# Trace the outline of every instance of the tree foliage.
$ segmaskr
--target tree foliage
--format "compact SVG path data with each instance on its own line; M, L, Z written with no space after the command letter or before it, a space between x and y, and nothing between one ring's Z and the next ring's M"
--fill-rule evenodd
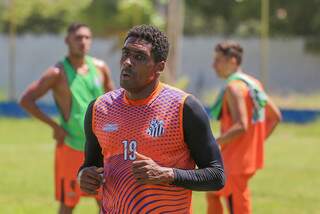
M58 33L62 31L70 22L77 21L81 21L91 26L95 34L101 36L109 36L122 34L128 30L131 26L144 23L149 24L154 24L160 27L165 27L165 16L166 12L164 9L169 0L0 0L0 31L7 32L10 23L16 23L18 33L41 33L45 32ZM261 0L203 0L199 1L191 0L185 0L185 11L184 32L189 35L206 34L235 34L245 36L251 36L258 35L260 31ZM320 35L320 0L270 0L270 31L271 35L292 35L309 36Z
M188 34L197 34L201 32L205 34L211 34L215 33L222 34L235 34L247 36L259 34L260 30L261 0L207 0L203 1L185 0L187 5L186 10L186 19L185 32ZM281 35L296 35L303 36L320 35L320 0L270 0L270 32L272 36Z
M113 35L117 35L125 33L128 29L135 25L140 24L153 24L159 27L163 27L165 22L163 17L159 14L155 7L154 1L146 0L108 0L110 1L102 0L96 0L82 13L82 21L86 21L92 28L96 35L105 36Z
M92 0L26 0L2 0L0 8L1 12L1 18L3 22L3 31L7 31L10 23L15 23L18 33L31 32L41 33L42 32L58 32L68 23L75 19L83 9L89 6Z

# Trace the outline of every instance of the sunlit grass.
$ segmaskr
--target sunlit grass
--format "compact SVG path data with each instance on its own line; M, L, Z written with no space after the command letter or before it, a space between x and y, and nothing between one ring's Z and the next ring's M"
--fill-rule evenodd
M320 172L319 168L320 158L318 154L320 150L320 122L305 125L281 124L274 134L266 143L266 163L265 168L257 173L250 183L252 192L254 213L268 214L272 213L309 214L318 213L320 209ZM51 130L39 122L32 119L8 119L0 118L0 164L1 168L0 185L0 213L28 213L32 214L43 213L57 213L58 204L54 201L53 184L53 170L54 142L51 138ZM83 199L74 213L97 213L95 202L90 199ZM193 207L195 213L205 213L206 203L203 193L194 193ZM218 133L216 122L213 129Z

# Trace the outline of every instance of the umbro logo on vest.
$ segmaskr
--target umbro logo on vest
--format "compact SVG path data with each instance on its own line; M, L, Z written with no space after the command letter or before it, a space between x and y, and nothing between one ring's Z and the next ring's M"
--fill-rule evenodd
M103 128L102 129L103 131L108 132L113 132L118 130L118 124L105 124Z
M154 119L150 122L149 128L147 130L147 134L153 137L158 137L162 135L163 135L164 131L164 122L162 120L158 120Z

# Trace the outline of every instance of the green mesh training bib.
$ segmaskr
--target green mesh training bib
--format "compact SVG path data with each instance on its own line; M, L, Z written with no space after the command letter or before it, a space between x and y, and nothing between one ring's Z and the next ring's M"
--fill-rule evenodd
M60 113L60 123L63 128L67 131L68 135L65 139L65 143L72 148L77 150L84 151L85 138L84 129L84 119L87 108L90 102L96 98L104 93L104 91L101 80L99 79L98 74L96 68L93 63L93 59L87 55L85 58L86 63L88 66L88 71L85 75L77 74L73 67L67 58L64 59L63 64L65 73L67 77L68 83L72 96L70 117L66 122L61 112Z

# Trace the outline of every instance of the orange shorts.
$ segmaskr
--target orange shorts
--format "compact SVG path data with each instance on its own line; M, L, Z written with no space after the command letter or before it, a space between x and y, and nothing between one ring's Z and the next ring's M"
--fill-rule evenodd
M227 175L226 183L224 187L219 191L214 192L215 195L220 196L224 196L226 197L232 194L236 191L238 190L243 191L247 189L248 187L248 182L250 178L255 174L253 172L252 174L236 175Z
M208 210L207 213L214 213L223 214L222 205L219 198L224 196L227 200L227 205L230 213L248 214L252 213L251 206L251 200L250 191L248 185L249 179L255 174L253 173L251 174L235 175L231 175L227 176L226 183L223 189L219 191L215 192L208 192L207 195Z
M80 151L71 148L65 144L63 144L56 147L55 158L55 194L56 200L70 207L74 207L79 201L81 196L88 196L93 197L99 200L102 200L102 195L101 190L98 195L88 195L81 191L79 185L77 181L77 174L80 167L83 163L84 159L84 153Z

